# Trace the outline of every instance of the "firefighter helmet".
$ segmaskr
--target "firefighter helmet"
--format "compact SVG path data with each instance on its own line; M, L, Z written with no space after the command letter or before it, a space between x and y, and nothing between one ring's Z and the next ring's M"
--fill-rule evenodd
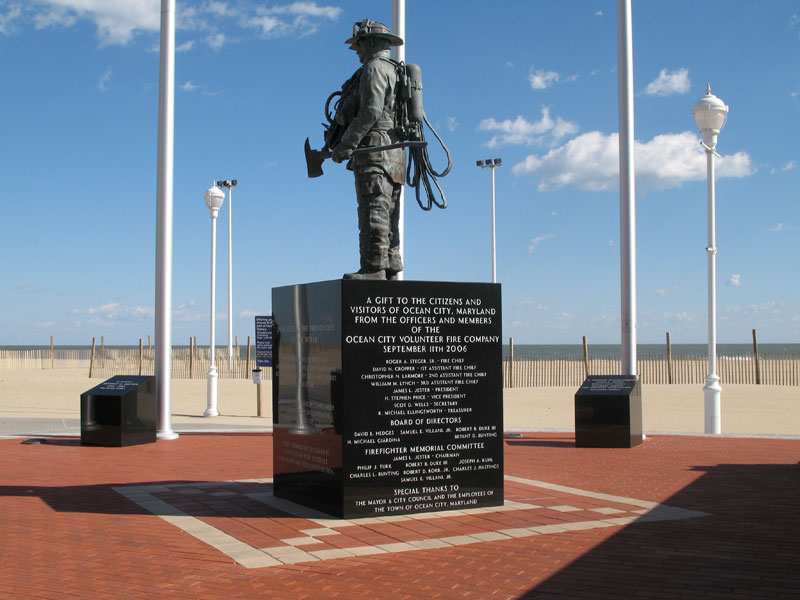
M366 19L360 22L355 22L353 26L353 36L344 42L350 45L350 49L355 49L357 44L362 40L370 38L380 38L385 40L392 46L399 46L403 44L403 40L399 36L392 34L389 28L385 25L381 23Z

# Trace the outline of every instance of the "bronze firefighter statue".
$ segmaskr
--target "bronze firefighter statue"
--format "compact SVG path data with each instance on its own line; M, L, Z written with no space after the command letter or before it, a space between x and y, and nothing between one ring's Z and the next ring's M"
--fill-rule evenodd
M347 169L354 171L358 210L360 270L343 275L345 279L395 280L403 269L398 228L401 190L406 177L410 186L417 188L417 199L423 210L429 210L434 203L440 208L446 208L446 201L436 178L446 175L451 167L449 151L442 145L449 159L445 172L437 173L430 168L421 122L426 121L422 105L422 89L420 69L417 65L400 63L390 59L390 47L403 44L403 40L391 32L385 24L367 20L354 24L352 37L345 42L358 54L361 66L342 87L341 91L332 93L326 104L325 145L322 150L312 150L307 138L305 148L309 178L322 175L321 163L329 157L336 163L347 162ZM429 197L426 207L418 197L421 180ZM441 200L437 202L432 196L431 179L440 192ZM407 170L405 148L410 148L411 157ZM330 111L331 101L337 97L334 116Z

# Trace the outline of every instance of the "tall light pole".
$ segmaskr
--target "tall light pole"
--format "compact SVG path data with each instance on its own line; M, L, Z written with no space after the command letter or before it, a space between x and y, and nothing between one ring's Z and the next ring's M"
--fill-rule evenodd
M491 171L491 253L492 275L492 283L497 283L496 270L496 228L495 183L495 169L502 166L502 158L475 161L477 166L483 168L489 168Z
M215 363L215 287L216 265L216 220L225 195L218 187L213 186L205 192L204 197L211 219L211 275L210 298L210 362L207 374L207 407L203 415L205 417L214 417L219 415L217 408L217 369Z
M154 373L156 378L157 414L157 439L176 439L179 435L173 431L171 426L172 332L172 258L174 135L174 83L175 61L175 0L162 0L161 5L157 161L156 259L155 306L155 348Z
M236 179L232 180L217 181L217 186L227 188L228 190L228 292L228 312L227 316L228 334L227 342L228 342L228 355L229 370L233 371L233 344L232 305L232 188L238 184Z
M704 388L705 404L705 433L721 434L721 388L717 374L716 335L716 239L715 180L714 157L718 136L725 124L729 108L723 101L711 93L709 84L706 94L695 105L692 110L695 122L703 137L702 145L705 149L707 161L707 198L708 244L706 248L708 267L708 350L709 371Z

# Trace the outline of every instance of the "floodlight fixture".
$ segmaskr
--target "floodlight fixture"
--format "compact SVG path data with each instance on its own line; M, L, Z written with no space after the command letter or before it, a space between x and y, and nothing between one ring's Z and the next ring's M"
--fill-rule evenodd
M496 231L495 198L495 169L503 164L501 158L477 160L475 165L482 168L490 168L491 172L491 229L492 233L491 250L492 274L492 283L496 283Z
M230 180L221 180L217 182L217 186L227 188L228 190L228 357L229 369L233 371L233 343L232 304L233 301L232 296L232 188L237 186L239 180L234 179Z

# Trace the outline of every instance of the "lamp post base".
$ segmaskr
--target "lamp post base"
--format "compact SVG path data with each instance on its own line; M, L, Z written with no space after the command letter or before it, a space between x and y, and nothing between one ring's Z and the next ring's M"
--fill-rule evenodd
M716 375L706 375L706 384L703 389L705 398L705 433L710 434L721 434L721 393L722 389L719 384L720 378Z
M207 408L203 414L203 417L215 417L220 415L217 409L217 372L216 367L212 365L209 369L207 375Z

